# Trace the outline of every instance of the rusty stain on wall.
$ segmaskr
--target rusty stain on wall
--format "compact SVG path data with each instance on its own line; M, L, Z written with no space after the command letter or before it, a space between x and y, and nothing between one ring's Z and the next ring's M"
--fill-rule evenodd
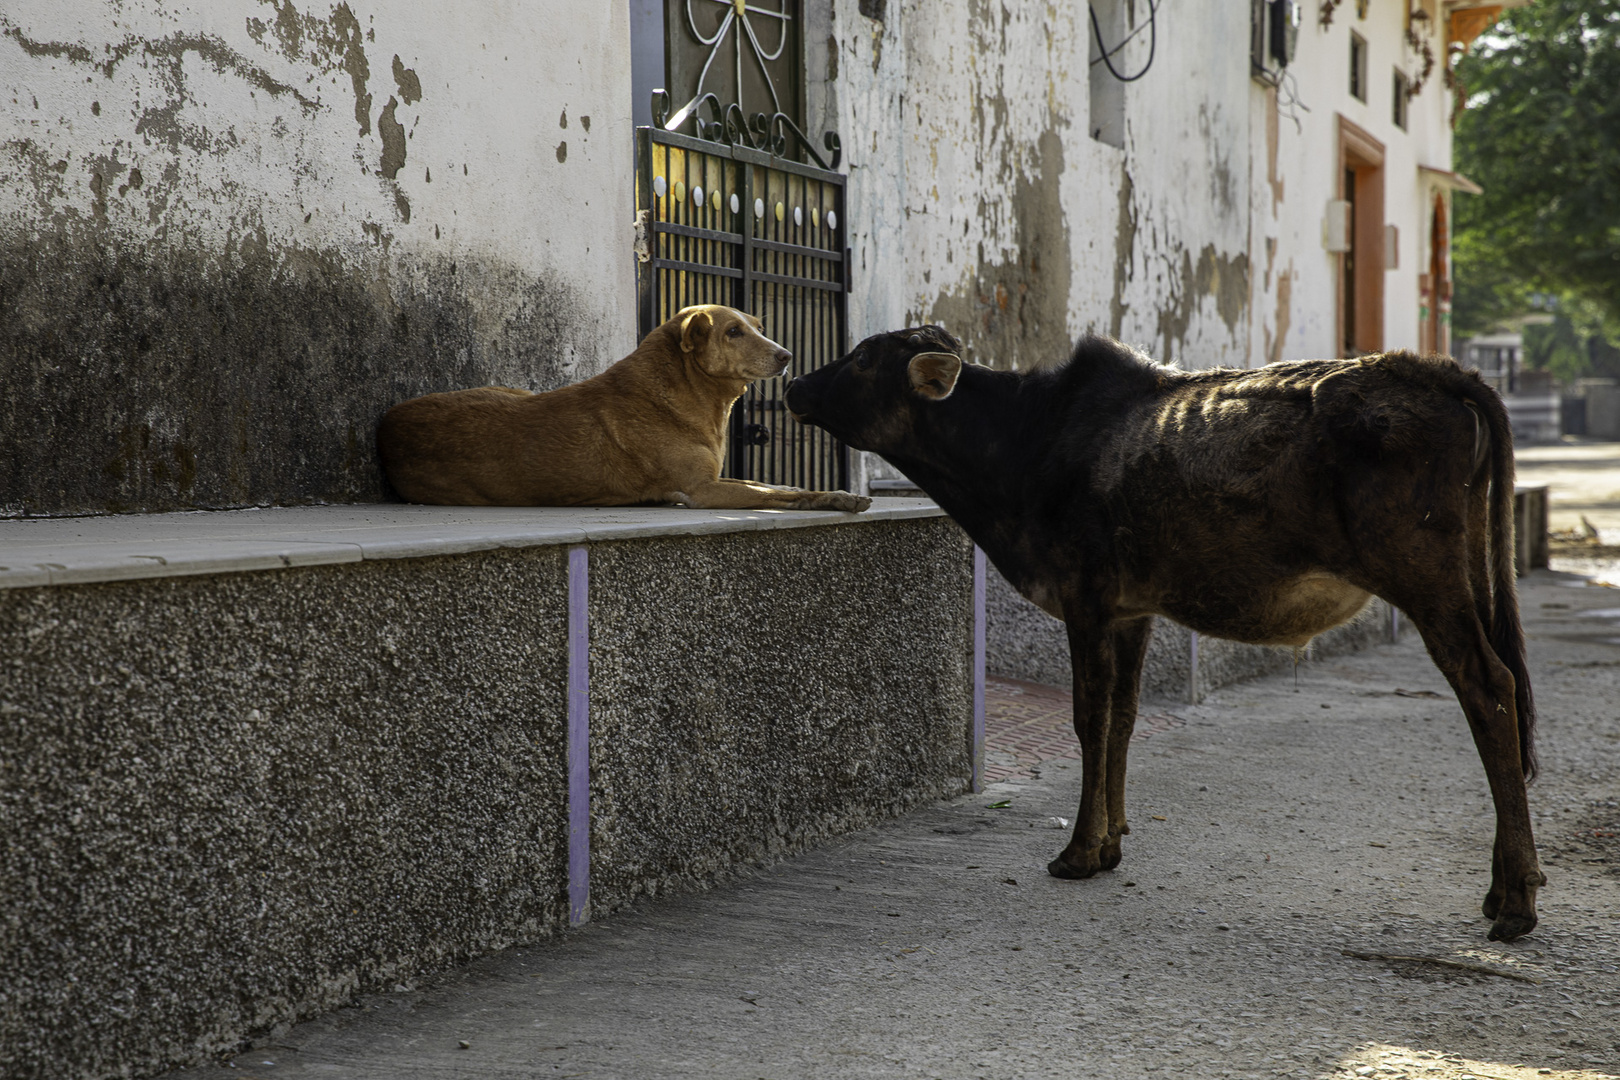
M412 104L421 99L422 93L420 81L415 71L405 67L400 57L396 53L392 61L392 71L400 97L405 104Z
M1265 342L1267 363L1275 363L1283 358L1283 352L1291 320L1291 292L1294 275L1292 258L1286 268L1278 275L1276 287L1275 337L1271 328L1265 329Z
M1183 343L1193 314L1205 296L1213 296L1218 313L1228 330L1235 333L1247 306L1249 295L1249 261L1246 252L1228 256L1218 253L1213 244L1205 244L1195 265L1186 249L1180 249L1180 265L1169 277L1170 301L1159 309L1158 332L1163 342L1163 355L1158 359L1167 364L1175 360L1175 345Z
M1115 229L1115 242L1112 295L1109 304L1109 335L1117 339L1121 336L1124 317L1129 306L1124 299L1126 287L1134 275L1134 250L1138 219L1133 203L1134 185L1129 171L1122 166Z
M382 146L380 169L381 175L388 179L394 179L404 164L406 157L406 136L404 127L396 120L395 111L399 102L391 95L378 118L378 131ZM405 220L409 220L407 213Z
M1014 221L1015 258L1008 263L985 258L982 243L974 275L962 289L936 297L927 320L945 325L963 341L966 358L998 368L1027 369L1066 360L1072 345L1066 323L1071 271L1069 232L1063 213L1058 182L1065 166L1062 139L1054 129L1041 135L1036 147L1037 173L1032 177L1019 172L1013 180L1013 195L1009 205Z
M327 20L299 13L291 0L258 0L276 11L274 22L268 24L258 19L248 19L247 28L252 39L268 48L266 33L273 33L283 56L292 61L307 61L323 71L341 71L349 76L354 97L354 116L361 137L370 135L372 94L368 91L370 67L364 48L365 33L348 2L336 4Z
M1284 200L1285 184L1283 178L1278 175L1279 129L1279 108L1276 88L1268 88L1266 95L1265 124L1267 162L1267 181L1271 188L1273 201L1272 213L1276 215L1278 205Z

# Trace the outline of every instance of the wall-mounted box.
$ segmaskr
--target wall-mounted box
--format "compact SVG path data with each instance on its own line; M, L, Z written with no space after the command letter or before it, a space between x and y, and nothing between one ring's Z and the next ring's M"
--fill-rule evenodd
M1347 200L1337 199L1328 201L1323 220L1323 246L1326 251L1333 253L1342 253L1350 250L1352 219L1352 203Z

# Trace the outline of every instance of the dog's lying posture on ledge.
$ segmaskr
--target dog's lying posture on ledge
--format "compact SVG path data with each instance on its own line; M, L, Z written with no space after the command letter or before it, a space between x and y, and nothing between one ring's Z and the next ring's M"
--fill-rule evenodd
M789 410L856 448L882 454L952 515L1022 594L1066 623L1074 672L1075 724L1083 755L1081 798L1072 840L1047 868L1055 877L1084 878L1120 862L1127 746L1136 717L1139 680L1153 615L1166 616L1201 633L1257 644L1297 646L1353 616L1376 594L1408 614L1464 708L1498 813L1491 885L1483 903L1492 939L1514 940L1536 925L1536 889L1545 883L1533 842L1524 781L1534 774L1534 713L1514 581L1513 437L1502 400L1475 375L1450 360L1395 352L1353 360L1285 362L1254 370L1181 371L1160 366L1109 339L1087 338L1063 368L1026 374L963 366L956 340L935 326L870 337L843 359L793 381L785 395Z
M586 505L682 504L695 509L771 509L864 511L871 499L840 491L805 491L719 477L726 452L728 416L749 382L784 373L792 355L760 333L760 321L735 309L713 305L686 308L650 333L632 353L593 378L543 394L496 386L428 395L396 405L382 418L377 435L379 455L390 483L406 501L445 505L563 506Z

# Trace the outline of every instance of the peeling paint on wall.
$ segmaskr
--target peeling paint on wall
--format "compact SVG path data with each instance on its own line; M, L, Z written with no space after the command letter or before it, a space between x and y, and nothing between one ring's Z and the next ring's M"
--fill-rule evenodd
M1015 258L1007 263L984 257L982 245L976 267L967 288L939 295L927 319L946 326L962 340L966 358L994 367L1022 370L1066 360L1072 346L1066 325L1071 266L1068 231L1057 182L1064 169L1063 143L1055 131L1042 134L1038 146L1039 169L1034 177L1017 176L1010 206L1014 219Z
M0 312L0 515L87 513L383 499L372 443L375 423L388 406L416 394L490 382L546 390L601 369L633 344L633 258L630 252L631 163L624 154L604 163L582 114L569 167L578 180L565 199L534 201L523 193L554 167L538 144L512 152L512 123L536 129L569 101L616 121L611 80L628 76L627 18L614 11L582 13L559 30L547 13L385 9L401 26L383 27L360 0L302 12L293 0L221 0L203 16L153 0L15 0L0 20ZM593 72L535 84L515 46L560 38ZM396 90L376 114L368 80L386 69ZM508 35L510 54L489 50L491 25ZM623 219L623 250L611 223Z
M1109 303L1109 335L1117 339L1121 337L1123 322L1128 306L1124 298L1127 286L1134 274L1133 257L1137 225L1136 211L1133 205L1134 186L1129 171L1122 167L1114 236L1113 291Z
M1278 163L1279 141L1279 110L1276 87L1266 91L1265 120L1267 175L1267 181L1270 187L1272 196L1272 213L1275 217L1279 205L1283 202L1285 195L1285 181L1279 174Z
M1276 363L1282 359L1291 319L1291 297L1294 274L1292 258L1284 270L1278 276L1276 287L1275 334L1270 327L1264 331L1267 363Z
M1247 306L1249 291L1249 264L1246 252L1228 256L1217 253L1212 244L1207 244L1201 251L1196 265L1185 248L1180 253L1180 265L1171 277L1170 301L1159 310L1158 331L1162 341L1161 362L1172 363L1176 358L1175 347L1184 342L1193 314L1205 296L1214 297L1217 312L1229 331L1235 333Z

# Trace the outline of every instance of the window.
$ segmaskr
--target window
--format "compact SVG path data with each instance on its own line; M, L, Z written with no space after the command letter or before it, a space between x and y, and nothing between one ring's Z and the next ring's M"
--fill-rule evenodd
M1090 117L1089 129L1092 139L1123 149L1125 142L1125 84L1111 73L1098 39L1108 42L1112 55L1108 58L1119 71L1124 71L1125 51L1123 43L1130 31L1127 27L1126 0L1092 0L1090 18L1095 21L1090 33L1089 63Z
M1392 119L1395 126L1403 131L1407 129L1408 117L1409 87L1409 80L1402 70L1395 69L1393 79Z
M1350 78L1349 87L1351 95L1362 102L1367 101L1367 42L1359 35L1353 32L1350 36Z

